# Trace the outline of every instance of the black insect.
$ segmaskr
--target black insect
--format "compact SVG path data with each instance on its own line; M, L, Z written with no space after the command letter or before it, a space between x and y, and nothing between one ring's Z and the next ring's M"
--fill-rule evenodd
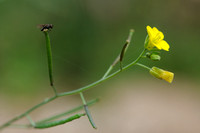
M42 24L37 27L41 28L41 31L47 31L53 28L53 24Z

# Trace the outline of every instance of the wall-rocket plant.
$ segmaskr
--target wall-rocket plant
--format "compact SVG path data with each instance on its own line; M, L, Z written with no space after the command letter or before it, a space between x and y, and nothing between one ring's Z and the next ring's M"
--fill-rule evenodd
M130 44L134 31L132 28L130 31L128 37L119 54L102 77L98 80L88 85L71 91L65 92L58 92L58 91L54 84L53 72L52 61L52 55L50 39L49 34L54 25L50 24L41 25L41 32L43 32L45 36L46 42L47 59L50 85L54 92L54 96L46 99L40 103L32 107L23 113L6 122L0 126L0 130L1 130L7 127L24 128L35 128L39 129L52 127L67 123L85 116L87 116L89 121L93 128L97 128L95 124L91 114L88 107L89 106L99 101L96 99L87 102L83 94L83 93L99 84L100 84L117 75L130 67L139 66L148 70L150 74L159 79L165 80L170 83L173 81L174 73L164 70L154 66L151 68L139 62L145 59L149 59L153 61L160 61L161 57L160 54L161 50L168 51L170 47L168 43L164 39L164 34L155 27L152 28L149 26L146 27L147 31L147 35L145 39L143 47L143 51L141 52L137 58L127 65L123 66L122 63L124 59L127 50ZM68 95L79 95L82 101L82 105L79 106L70 110L64 111L61 113L53 116L49 116L48 118L38 121L33 121L31 117L31 112L52 101L56 99ZM13 123L24 117L25 117L29 120L28 124L15 124ZM112 72L113 68L119 63L120 65L119 70ZM82 110L83 113L77 113L76 112ZM71 115L75 113L77 114Z

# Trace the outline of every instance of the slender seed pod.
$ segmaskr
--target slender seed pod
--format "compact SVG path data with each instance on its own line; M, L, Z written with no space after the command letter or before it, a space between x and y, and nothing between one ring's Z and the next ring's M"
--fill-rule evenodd
M127 48L129 43L127 42L126 42L123 47L120 54L120 62L122 62L125 52L126 52L126 48Z
M87 105L84 105L84 108L87 116L89 120L89 121L94 129L98 129L97 128L94 122L90 112Z
M52 65L52 53L51 49L50 38L48 32L49 31L44 31L45 36L46 40L46 45L47 53L48 65L49 73L50 85L53 86L54 82L53 84L53 80Z
M52 68L52 52L51 47L49 34L48 33L49 29L52 29L53 28L53 24L52 26L47 25L47 26L42 27L45 29L43 30L42 30L45 35L46 43L47 56L48 64L49 76L50 84L53 89L55 93L55 95L57 95L57 91L54 85L53 75Z
M129 43L128 40L124 45L121 51L120 56L120 60L119 58L120 62L120 68L122 71L122 64L123 58L128 47Z
M60 120L51 122L44 123L38 124L36 123L34 127L35 128L40 128L38 129L44 128L48 128L63 124L64 124L73 120L80 118L80 117L86 115L84 114L77 114L72 116L71 116L65 119Z
M127 50L129 45L130 45L131 39L134 32L134 31L132 28L129 33L128 40L127 38L126 42L123 47L119 56L120 66L121 71L122 69L122 62L125 54Z

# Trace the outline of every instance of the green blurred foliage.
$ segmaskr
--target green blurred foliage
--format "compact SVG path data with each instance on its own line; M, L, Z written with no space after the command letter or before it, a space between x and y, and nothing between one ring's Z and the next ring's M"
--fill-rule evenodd
M154 26L161 30L165 35L165 40L169 43L171 47L169 52L162 52L162 58L160 62L155 62L145 61L145 64L151 66L156 65L162 68L175 72L175 76L180 74L186 77L200 79L199 73L200 61L199 51L200 19L199 15L200 9L200 0L154 0L150 1L146 0L59 0L0 0L0 15L1 19L0 24L0 88L6 92L17 94L48 88L49 81L48 76L46 54L44 34L37 28L37 24L42 24L49 23L54 24L54 29L50 32L53 54L54 78L58 87L68 86L65 90L82 86L92 81L99 79L119 53L127 37L130 28L134 28L136 32L133 37L133 40L125 58L125 64L135 59L142 49L146 34L146 25Z

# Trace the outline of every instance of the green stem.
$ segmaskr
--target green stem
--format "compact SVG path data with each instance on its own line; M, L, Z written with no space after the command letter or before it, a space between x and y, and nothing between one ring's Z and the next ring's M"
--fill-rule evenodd
M87 105L87 103L84 97L82 92L78 93L80 94L81 99L83 103L83 105Z
M50 102L51 101L55 100L56 98L68 95L72 95L77 94L84 91L88 90L88 89L93 87L111 78L115 76L121 72L123 71L119 70L115 72L104 78L101 78L101 79L86 86L72 91L60 93L48 99L47 99L31 108L24 113L20 115L15 117L4 124L0 126L0 130L8 126L12 123L20 119L28 114L41 106ZM124 70L125 70L136 64L141 58L144 53L145 53L145 49L144 49L141 54L140 54L136 60L126 66L121 69Z
M56 89L54 85L52 87L54 91L55 95L56 97L57 95L58 94Z
M140 66L146 69L151 70L151 68L145 65L138 63L135 64L139 66Z
M103 82L115 76L121 72L121 70L119 70L117 71L112 74L110 74L110 75L95 82L93 82L93 83L78 89L72 91L60 93L59 92L58 96L62 96L71 95L77 94L81 92L85 91L93 87L98 85ZM134 65L136 65L136 64L145 52L146 50L144 49L137 59L131 63L121 69L124 70L125 70Z
M122 55L121 54L123 53L120 53L110 66L102 78L103 79L111 72L115 65L119 62ZM127 51L128 47L130 44L134 31L133 29L130 29L129 35L126 41L125 45L126 45L128 46L124 49L124 53ZM122 70L122 66L120 62L120 67Z
M58 114L54 116L52 116L48 118L41 120L35 123L37 124L41 123L45 123L45 122L57 119L62 117L76 112L82 109L83 107L83 105L77 107L62 113ZM98 97L97 99L92 100L88 102L87 103L88 106L90 106L99 101Z
M84 107L84 109L88 118L90 123L91 123L92 127L96 129L97 128L93 120L90 112L88 108L88 106L82 92L80 92L80 96L82 100Z
M81 105L77 107L72 109L65 112L63 112L61 113L50 117L39 121L34 123L36 124L35 125L42 123L43 123L57 119L62 117L76 112L80 110L85 106ZM11 127L15 127L24 128L28 128L32 127L32 124L24 125L20 125L12 124L8 126ZM98 97L97 99L94 99L88 102L87 105L90 106L99 101Z
M112 71L113 67L112 65L111 65L102 78L102 79L106 78L108 74Z
M12 124L8 127L15 128L31 128L33 126L29 125L22 125L16 124Z
M54 86L53 74L52 69L52 53L50 41L50 37L49 36L48 31L44 31L45 36L46 40L46 46L47 52L48 66L49 74L50 84L52 87L56 95L57 95L57 91L55 87Z
M32 127L33 126L34 128L35 124L35 123L29 115L26 115L26 116L29 121Z
M10 120L4 124L0 126L0 130L8 126L12 123L24 117L34 110L45 104L46 104L51 101L57 98L57 96L53 96L55 97L52 97L48 99L46 99L42 102L36 105L28 110L22 114L18 116L17 116L14 118Z

